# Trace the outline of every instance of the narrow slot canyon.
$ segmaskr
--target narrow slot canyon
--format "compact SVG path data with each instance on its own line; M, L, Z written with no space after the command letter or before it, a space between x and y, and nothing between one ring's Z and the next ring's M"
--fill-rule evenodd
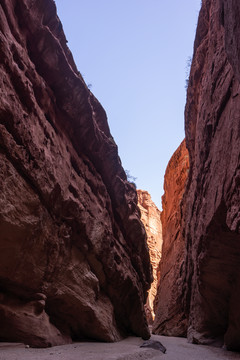
M54 0L0 0L0 218L0 359L41 360L74 360L78 358L108 360L158 359L162 357L170 360L195 359L240 359L240 65L240 6L236 0L203 0L201 4L187 89L185 112L185 137L169 160L165 173L161 211L155 204L149 191L139 188L132 182L122 164L118 147L111 133L106 112L78 69L70 51Z

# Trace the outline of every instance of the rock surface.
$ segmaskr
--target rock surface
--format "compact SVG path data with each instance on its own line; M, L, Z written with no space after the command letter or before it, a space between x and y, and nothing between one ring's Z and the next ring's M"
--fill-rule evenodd
M240 295L240 144L240 81L239 73L240 63L239 55L240 27L239 20L240 12L239 1L208 1L204 0L200 14L194 49L194 55L190 77L186 108L186 140L190 155L190 173L189 184L185 197L186 203L183 228L186 238L188 251L186 264L185 295L186 308L189 313L188 336L190 341L198 343L224 342L228 349L240 350L240 309L239 305Z
M151 340L151 339L146 341L139 347L144 348L151 348L161 351L162 353L166 353L166 349L167 350L160 341L155 340Z
M181 273L176 280L183 288L184 311L188 318L188 340L194 343L224 345L229 349L240 351L240 227L240 66L240 8L239 1L233 0L203 0L199 18L194 48L194 53L190 75L185 116L186 143L190 157L190 171L182 208L182 234L185 238L187 252L185 264Z
M119 158L116 145L109 131L105 111L86 86L74 63L52 0L0 0L0 92L0 254L0 340L5 341L22 341L32 346L47 346L68 343L71 339L92 338L105 341L115 341L130 333L147 338L149 333L143 305L151 282L151 269L144 228L140 220L135 188L127 180Z
M141 190L137 190L138 198L138 206L140 210L141 214L141 219L145 227L147 235L147 241L153 272L153 281L150 289L148 295L147 302L145 306L148 322L151 325L155 317L154 306L154 300L156 296L157 292L158 278L158 271L159 263L161 258L162 246L162 232L161 213L160 211L152 200L150 195L147 191Z
M185 241L180 231L181 221L181 204L188 174L189 168L189 157L184 140L175 152L169 162L165 173L164 182L164 194L162 198L162 202L163 210L161 214L162 226L162 237L163 241L162 256L159 268L160 272L160 281L155 302L156 317L153 326L153 333L172 336L182 336L186 335L187 324L185 315L182 304L182 283L180 279L184 261L185 253Z

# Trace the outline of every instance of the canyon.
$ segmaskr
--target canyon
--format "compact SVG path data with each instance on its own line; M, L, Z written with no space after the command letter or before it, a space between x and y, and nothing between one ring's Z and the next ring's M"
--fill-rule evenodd
M0 190L0 341L21 341L33 347L43 347L68 343L73 340L92 339L103 341L117 341L130 334L140 336L146 339L150 337L144 306L152 279L152 275L145 230L140 218L135 187L128 181L120 161L116 145L110 133L105 112L101 105L89 90L77 69L70 51L67 46L61 23L56 14L56 7L53 0L0 0L0 47L1 51L0 68Z
M235 0L203 0L198 21L185 110L185 138L171 158L166 170L164 181L163 212L159 211L147 191L139 190L128 180L119 158L117 146L110 132L105 111L85 83L73 60L53 0L0 0L0 187L0 341L22 342L32 347L46 347L65 344L85 339L107 342L119 341L132 334L147 339L151 336L148 324L153 324L152 331L157 335L185 337L193 344L213 345L236 351L240 351L240 106L240 4Z

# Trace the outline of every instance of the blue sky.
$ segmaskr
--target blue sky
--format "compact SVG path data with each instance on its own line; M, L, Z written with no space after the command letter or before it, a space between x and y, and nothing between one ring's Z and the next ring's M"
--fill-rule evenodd
M124 168L129 171L132 176L136 177L137 188L147 190L158 207L161 208L161 197L163 193L163 180L166 167L170 158L184 137L184 109L186 98L185 82L187 61L192 54L194 40L198 14L201 0L56 0L57 9L68 41L68 45L73 54L76 63L87 84L91 84L91 90L101 103L106 111L111 132L118 146L120 156Z

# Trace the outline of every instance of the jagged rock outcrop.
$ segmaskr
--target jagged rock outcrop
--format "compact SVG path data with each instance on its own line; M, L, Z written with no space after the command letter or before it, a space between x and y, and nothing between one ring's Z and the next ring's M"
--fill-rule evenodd
M150 194L146 191L141 190L137 190L138 198L138 206L141 212L141 219L145 227L147 235L147 240L153 272L153 281L150 289L148 295L147 302L145 306L148 322L151 325L155 317L154 306L154 300L156 296L157 292L158 278L158 271L159 263L161 258L162 246L162 232L161 213L160 211L152 200Z
M162 249L162 257L159 268L160 272L160 281L155 301L156 317L153 326L153 333L174 336L186 336L187 324L186 318L182 304L182 298L183 294L182 287L182 282L180 276L183 266L185 255L185 241L180 231L181 223L181 204L188 174L189 168L189 157L184 140L175 152L169 162L164 177L164 194L162 198L162 202L163 210L161 214L163 246Z
M127 180L117 152L117 147L110 133L105 112L85 84L74 63L52 0L0 0L0 47L1 51L0 66L0 217L0 341L22 341L32 346L46 346L66 343L72 339L91 338L106 341L115 341L130 333L149 338L149 332L144 311L144 305L151 280L151 269L144 228L140 220L135 188Z
M203 0L199 18L194 48L194 53L190 75L185 116L186 143L190 157L190 171L182 208L182 235L185 239L186 245L186 257L184 267L176 279L183 288L184 311L188 319L188 340L194 343L207 344L215 343L220 345L224 343L227 348L233 350L240 350L240 226L240 75L240 21L240 6L237 0Z

